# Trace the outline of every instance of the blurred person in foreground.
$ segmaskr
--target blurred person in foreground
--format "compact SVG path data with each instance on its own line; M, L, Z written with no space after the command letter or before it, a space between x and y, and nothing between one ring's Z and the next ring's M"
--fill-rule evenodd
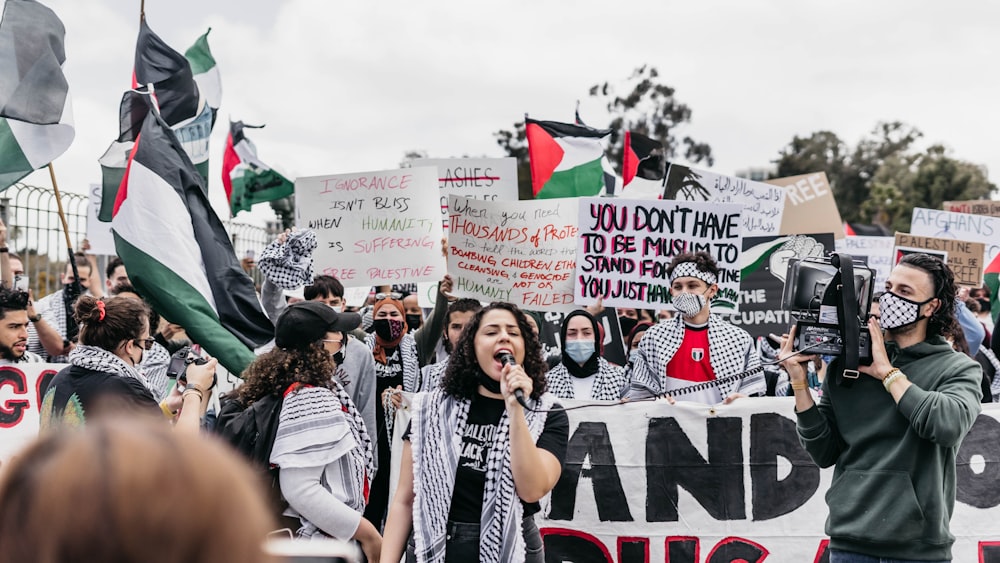
M258 476L219 441L180 436L165 425L134 418L111 418L88 425L85 429L45 434L5 466L0 484L0 563L70 563L79 561L164 563L273 562L262 550L266 534L275 527L266 506Z

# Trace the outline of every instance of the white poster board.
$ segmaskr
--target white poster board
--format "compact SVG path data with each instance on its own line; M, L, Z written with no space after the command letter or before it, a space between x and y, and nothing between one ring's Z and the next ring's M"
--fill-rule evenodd
M529 310L552 311L569 311L576 308L573 302L573 281L576 265L578 198L523 201L482 201L456 196L449 196L448 270L454 278L453 295L487 301L507 301Z
M580 305L591 305L601 297L605 306L661 309L667 307L670 301L668 267L675 255L687 252L706 251L715 259L721 271L718 282L719 290L712 302L712 311L727 314L738 312L742 241L742 204L663 200L645 200L598 198L580 198L579 215L580 234L577 249L577 265L574 288L575 302ZM783 189L772 186L784 195Z
M437 205L437 169L432 167L417 167L405 169L299 178L295 182L297 226L315 230L319 246L313 254L317 273L332 275L349 287L441 280L445 272L445 261L441 252L441 215Z
M882 291L889 274L894 266L893 251L895 244L895 237L847 236L836 240L836 251L846 253L854 257L866 257L868 266L875 271L874 291Z
M786 198L786 189L782 187L746 179L728 176L675 164L668 164L664 195L664 199L688 201L742 204L743 236L771 236L780 234Z
M438 159L418 159L413 161L413 166L437 166L440 192L440 204L444 230L448 231L448 197L454 195L484 201L518 201L518 191L517 162L512 156L502 158L460 158Z
M989 265L1000 252L1000 217L996 217L952 212L923 208L914 208L911 223L910 234L984 243L985 247L983 264Z

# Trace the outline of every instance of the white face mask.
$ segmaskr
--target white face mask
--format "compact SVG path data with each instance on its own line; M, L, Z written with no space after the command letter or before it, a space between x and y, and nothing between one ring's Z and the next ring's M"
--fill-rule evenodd
M696 316L704 307L707 301L706 297L702 294L682 292L674 296L671 303L683 316L688 317Z
M887 291L879 299L879 314L881 327L888 330L904 327L914 323L923 318L920 314L920 307L935 298L932 297L922 302L916 302Z

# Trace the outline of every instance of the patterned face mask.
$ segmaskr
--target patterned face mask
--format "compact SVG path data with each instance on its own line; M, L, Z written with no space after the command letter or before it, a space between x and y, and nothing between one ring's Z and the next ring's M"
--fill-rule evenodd
M934 296L922 302L916 302L887 291L879 298L879 314L881 327L885 329L894 329L904 327L914 323L918 321L922 318L920 314L920 307L934 299Z
M692 317L696 315L702 310L706 303L706 297L702 294L682 292L673 297L671 303L684 317Z

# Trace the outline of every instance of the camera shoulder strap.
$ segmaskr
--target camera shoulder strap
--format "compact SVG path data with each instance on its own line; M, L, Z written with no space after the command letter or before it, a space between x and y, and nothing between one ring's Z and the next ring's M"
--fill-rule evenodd
M854 285L853 259L850 255L843 253L834 253L831 257L831 262L838 270L833 283L837 284L841 298L837 304L839 324L843 332L843 352L844 370L840 382L842 386L849 387L858 376L860 337L857 296Z

